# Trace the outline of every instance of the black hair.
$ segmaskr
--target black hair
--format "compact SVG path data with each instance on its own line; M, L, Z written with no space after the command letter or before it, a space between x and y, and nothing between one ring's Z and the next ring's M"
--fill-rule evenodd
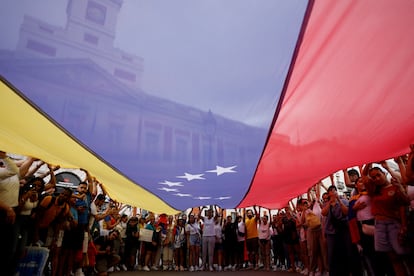
M32 190L36 190L36 185L33 183L29 183L29 182L27 183L21 188L20 193L22 194Z
M302 204L307 201L309 201L305 198L301 198L298 200L298 204Z
M39 181L42 187L42 191L44 189L45 183L44 179L40 177L29 176L26 178L27 184L30 184L35 185L35 182Z
M119 237L120 233L117 229L114 229L110 231L108 235L111 235L113 233L117 233Z
M349 176L352 175L357 175L359 178L360 176L359 172L355 169L351 169L347 171L347 172Z
M369 173L370 172L374 170L376 170L383 173L384 174L386 173L379 167L373 167L369 169Z
M67 187L64 187L62 192L61 193L63 193L65 191L67 191L71 197L73 193L73 190Z
M329 192L329 191L333 190L337 191L337 187L334 185L330 185L332 186L329 186L327 191Z
M98 194L96 198L96 200L105 200L105 195L103 194Z

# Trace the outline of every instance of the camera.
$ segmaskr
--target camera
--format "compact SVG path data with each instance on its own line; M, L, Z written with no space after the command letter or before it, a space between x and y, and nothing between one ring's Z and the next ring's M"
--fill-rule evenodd
M27 183L27 184L23 186L23 192L26 192L24 193L31 191L31 190L35 190L36 189L36 185L33 183Z

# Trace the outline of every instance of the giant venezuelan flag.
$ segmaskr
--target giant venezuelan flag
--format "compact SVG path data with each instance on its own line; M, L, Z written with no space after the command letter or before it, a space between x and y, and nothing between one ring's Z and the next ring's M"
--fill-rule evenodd
M168 3L162 1L92 0L47 1L7 1L0 12L0 72L2 79L0 90L0 148L10 152L34 156L61 166L86 168L104 184L110 196L116 200L158 212L172 213L189 207L212 204L227 208L260 205L269 208L279 208L325 176L343 168L396 156L408 151L408 145L414 142L413 73L414 68L413 3L407 0L387 1L175 1Z

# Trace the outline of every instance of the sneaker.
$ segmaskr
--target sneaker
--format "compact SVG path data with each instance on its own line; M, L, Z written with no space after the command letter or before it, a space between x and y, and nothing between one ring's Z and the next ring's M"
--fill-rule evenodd
M123 264L119 267L124 271L127 271L128 270L125 264Z
M233 271L236 271L237 269L237 264L233 265L234 266L230 269Z
M145 266L141 269L145 271L150 271L150 268L147 266Z
M194 266L190 266L189 270L190 272L194 272Z
M85 276L83 270L82 272L82 268L78 268L75 272L75 274L73 275L78 276Z
M218 266L218 269L216 269L220 272L223 270L222 267L223 266Z
M180 266L179 269L180 271L184 271L184 267L182 266Z
M143 269L142 266L143 265L138 265L137 268L138 271L141 271Z
M295 269L291 268L290 268L286 271L289 272L295 272Z
M308 275L309 272L307 268L306 268L304 269L300 272L300 273L304 275Z
M114 270L114 267L110 267L107 271L108 272L114 272L115 268Z
M209 266L209 271L211 272L215 271L214 270L212 266Z
M158 271L158 268L156 266L152 266L151 269L151 270Z

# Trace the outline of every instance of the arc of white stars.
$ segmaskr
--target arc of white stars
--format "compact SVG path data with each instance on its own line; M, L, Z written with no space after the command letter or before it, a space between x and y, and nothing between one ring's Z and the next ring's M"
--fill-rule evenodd
M174 188L168 188L164 187L162 188L158 188L159 190L163 190L167 192L179 192L179 190Z
M181 197L190 197L193 195L189 194L177 193L173 195L175 195Z
M194 197L194 199L205 200L211 199L211 197L206 197L200 196L198 197Z
M228 196L223 196L221 197L216 198L214 199L223 200L229 199L232 197Z
M169 187L183 186L182 183L183 182L173 182L165 180L166 181L160 182L159 183L159 184L168 186Z
M188 180L186 181L199 180L205 180L205 178L201 177L205 174L194 174L184 173L184 175L182 176L175 176L178 178L183 178Z
M207 172L216 173L218 177L219 176L225 173L236 173L236 171L232 170L238 166L236 166L226 167L216 166L216 169L214 170L209 170L205 172Z

